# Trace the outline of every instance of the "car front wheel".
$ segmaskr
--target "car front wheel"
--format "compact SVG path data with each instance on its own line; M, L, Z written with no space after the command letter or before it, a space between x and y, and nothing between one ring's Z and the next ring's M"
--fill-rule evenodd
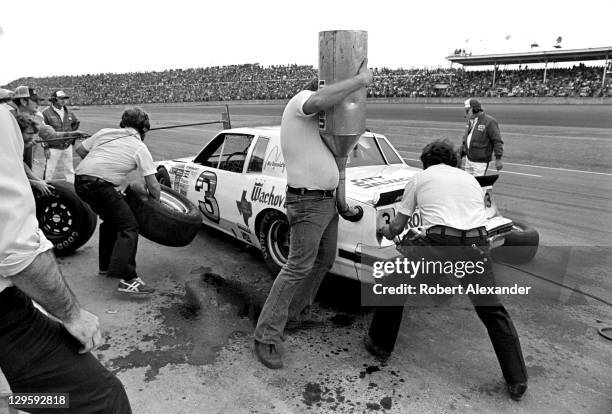
M276 276L286 262L289 254L290 228L286 216L278 211L270 211L265 214L260 224L258 236L261 247L262 254L270 273Z

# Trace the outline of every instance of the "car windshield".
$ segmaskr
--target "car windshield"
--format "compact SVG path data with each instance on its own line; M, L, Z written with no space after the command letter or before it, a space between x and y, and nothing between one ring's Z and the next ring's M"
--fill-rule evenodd
M374 138L375 137L362 136L357 144L349 154L347 164L347 168L354 167L378 165L386 165L385 160Z

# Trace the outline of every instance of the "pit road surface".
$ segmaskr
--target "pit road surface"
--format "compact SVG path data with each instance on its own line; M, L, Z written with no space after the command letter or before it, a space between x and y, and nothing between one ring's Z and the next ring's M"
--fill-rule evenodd
M367 309L356 307L351 297L359 293L352 284L332 281L326 285L319 312L330 319L326 327L287 335L285 369L272 372L258 363L253 356L248 299L238 298L222 286L199 281L202 274L216 274L264 296L272 282L258 253L218 233L203 229L193 243L185 248L162 247L141 239L137 261L140 275L160 292L151 299L136 301L114 293L115 281L97 276L97 234L74 255L60 260L63 271L86 307L100 315L106 343L94 353L124 381L136 413L301 412L560 412L605 413L612 404L611 343L597 334L597 329L612 322L612 308L594 299L544 281L538 275L612 302L610 243L612 218L612 168L609 161L612 150L612 108L605 106L484 105L499 121L506 146L504 171L494 190L495 200L505 215L530 223L540 231L542 246L534 261L517 269L495 264L497 277L533 287L546 301L509 297L503 299L518 329L530 377L529 390L521 403L512 402L505 393L501 374L485 330L465 298L455 299L449 304L407 308L396 351L386 366L378 363L362 348L361 340L371 317ZM435 138L448 138L458 144L464 125L460 105L398 105L374 104L368 106L368 128L387 135L413 166L423 145ZM221 128L213 125L151 132L145 141L156 159L193 155ZM148 105L153 127L218 119L222 108L193 105ZM283 106L239 105L230 107L233 126L278 125ZM84 130L92 131L117 125L123 107L83 107L78 113ZM183 306L185 282L200 284L204 306L200 312L191 312Z

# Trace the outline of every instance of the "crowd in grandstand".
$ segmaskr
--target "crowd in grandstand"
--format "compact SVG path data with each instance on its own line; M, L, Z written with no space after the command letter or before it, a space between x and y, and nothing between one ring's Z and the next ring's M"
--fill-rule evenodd
M262 66L258 64L245 64L200 68L114 74L103 74L17 79L5 87L12 89L23 84L36 88L46 97L55 89L61 89L70 94L72 105L107 104L127 104L210 101L287 99L295 94L303 84L316 75L317 71L313 66L297 65ZM581 64L570 68L548 69L544 80L544 69L515 69L497 70L493 85L493 70L477 71L451 68L425 69L398 69L374 68L374 82L368 89L368 96L376 98L421 97L458 97L473 96L496 97L612 97L612 78L602 87L603 67L591 67Z

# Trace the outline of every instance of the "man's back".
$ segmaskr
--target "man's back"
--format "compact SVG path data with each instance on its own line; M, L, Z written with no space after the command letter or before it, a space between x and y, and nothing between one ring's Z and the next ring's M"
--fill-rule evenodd
M425 229L434 225L442 225L464 230L480 227L485 225L486 218L484 202L484 192L474 177L462 170L445 164L438 164L429 167L413 178L413 200L404 200L403 204L410 201L419 208ZM405 195L410 198L410 193Z
M107 128L101 130L83 142L83 146L89 153L81 162L75 171L77 175L85 174L101 178L114 184L119 185L127 174L138 168L142 168L146 175L155 173L150 153L133 128L118 129Z

